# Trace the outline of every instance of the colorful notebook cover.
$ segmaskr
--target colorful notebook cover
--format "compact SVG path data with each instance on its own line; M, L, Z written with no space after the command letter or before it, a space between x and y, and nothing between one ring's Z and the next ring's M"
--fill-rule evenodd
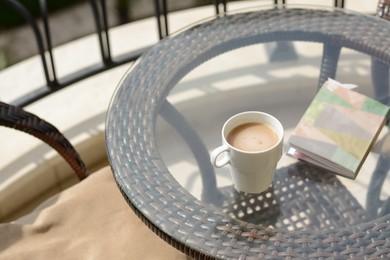
M290 149L287 154L298 159L300 159L332 171L343 176L354 179L357 175L371 148L384 124L389 113L389 107L377 101L350 89L344 87L336 81L332 80L328 80L323 85L306 111L298 124L289 140Z

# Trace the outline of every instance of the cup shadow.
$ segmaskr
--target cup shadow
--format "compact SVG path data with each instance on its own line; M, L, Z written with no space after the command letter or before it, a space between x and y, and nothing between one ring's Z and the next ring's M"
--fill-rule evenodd
M277 170L273 183L266 191L258 194L250 194L239 192L235 189L233 185L224 187L220 190L224 197L224 201L221 210L232 218L249 223L270 228L285 229L290 231L305 230L320 230L342 228L364 222L367 217L367 213L354 197L337 178L335 175L303 162L299 162Z

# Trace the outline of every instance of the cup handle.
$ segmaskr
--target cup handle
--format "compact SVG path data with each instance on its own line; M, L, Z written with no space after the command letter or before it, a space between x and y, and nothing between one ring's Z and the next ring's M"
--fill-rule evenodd
M225 145L223 145L213 150L210 157L211 158L211 162L214 166L215 167L219 168L224 166L230 163L230 159L229 156L225 156L225 157L219 160L217 160L220 155L225 152L227 152L229 151L229 147Z

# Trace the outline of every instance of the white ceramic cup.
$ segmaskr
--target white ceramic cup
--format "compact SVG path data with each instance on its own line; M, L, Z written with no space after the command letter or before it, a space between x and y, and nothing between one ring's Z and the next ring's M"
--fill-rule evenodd
M278 162L282 156L283 150L283 142L284 130L282 124L274 117L266 113L254 111L248 111L236 115L227 120L222 129L222 145L211 152L211 162L215 167L219 168L229 164L231 176L236 189L239 191L249 193L259 193L265 191L272 183ZM236 127L243 124L252 122L265 124L273 129L278 136L277 142L271 147L261 151L251 152L238 149L229 144L227 140L228 134Z

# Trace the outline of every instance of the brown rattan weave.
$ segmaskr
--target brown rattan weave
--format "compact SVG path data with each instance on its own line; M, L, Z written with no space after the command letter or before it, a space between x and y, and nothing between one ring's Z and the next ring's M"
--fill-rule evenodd
M286 177L278 181L268 193L251 198L243 197L228 188L220 191L224 197L224 209L232 208L237 210L227 210L229 214L219 208L196 199L180 186L165 166L157 149L155 131L157 118L169 92L181 78L198 65L218 55L236 48L259 43L279 41L311 41L325 44L319 84L327 77L334 77L340 48L347 47L369 55L388 66L390 62L390 24L375 18L337 10L324 10L276 8L222 16L195 26L162 41L143 55L122 81L113 98L107 120L106 136L109 159L119 187L130 205L149 227L165 240L180 250L195 258L228 258L241 259L248 258L295 259L315 258L319 259L370 258L390 258L390 214L370 220L362 220L363 210L343 186L333 177L307 165L296 164L278 171ZM277 208L275 204L291 207L291 214L285 217L285 226L273 225L268 218L253 224L250 214L254 210L272 216ZM340 222L328 222L327 214L340 216ZM304 225L307 220L317 224L308 229ZM302 198L293 202L290 194L298 195ZM255 205L253 209L248 209L247 203ZM275 190L282 190L274 198ZM237 200L244 209L237 206ZM359 224L353 224L360 218ZM304 182L308 177L311 182Z
M75 172L80 180L82 180L88 176L87 168L78 153L66 138L56 127L35 115L26 111L22 108L1 102L0 103L0 125L16 129L32 135L43 141L54 149L66 160Z

